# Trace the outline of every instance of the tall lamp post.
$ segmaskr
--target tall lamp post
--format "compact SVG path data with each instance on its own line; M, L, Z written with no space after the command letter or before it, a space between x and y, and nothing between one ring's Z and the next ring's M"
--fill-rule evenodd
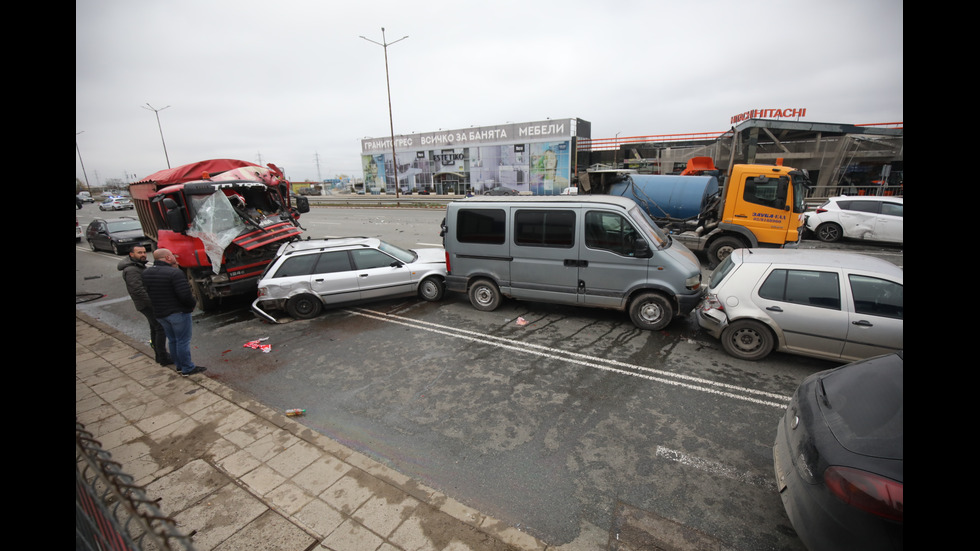
M85 179L86 187L87 191L91 194L91 190L87 176L84 166L77 140L76 138L76 150L79 160L80 165L83 171L83 175ZM76 136L77 136L85 131L79 131L81 132L76 132Z
M154 111L158 124L158 128L160 133L166 160L167 161L168 169L171 168L164 138L160 121L159 112L169 107L169 105L163 108L157 109L154 108L147 102L146 107L142 106L141 107L149 110Z
M396 193L396 198L400 197L399 181L398 180L397 162L395 154L395 144L391 103L390 84L388 69L387 47L407 38L407 35L390 43L386 42L384 29L382 26L382 43L374 41L362 36L360 38L381 46L384 48L386 76L386 80L388 99L389 115L392 151L392 157L394 173L394 182Z

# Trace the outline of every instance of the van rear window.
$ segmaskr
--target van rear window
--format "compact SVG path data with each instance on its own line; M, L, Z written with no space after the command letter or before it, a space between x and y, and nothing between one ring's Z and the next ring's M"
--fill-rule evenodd
M503 244L505 240L506 220L505 211L501 209L460 209L457 214L456 221L456 238L459 243L495 244Z
M575 212L570 210L565 211L555 210L519 210L516 214L514 220L515 225L514 240L516 245L571 248L574 244Z

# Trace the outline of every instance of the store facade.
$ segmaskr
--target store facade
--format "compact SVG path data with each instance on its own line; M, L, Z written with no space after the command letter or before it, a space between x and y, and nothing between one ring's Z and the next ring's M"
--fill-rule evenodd
M536 195L558 195L568 188L573 179L578 139L590 139L590 123L579 119L548 120L394 136L394 147L391 138L364 138L360 144L365 193L379 192L396 193L396 174L399 193L481 194L499 186Z

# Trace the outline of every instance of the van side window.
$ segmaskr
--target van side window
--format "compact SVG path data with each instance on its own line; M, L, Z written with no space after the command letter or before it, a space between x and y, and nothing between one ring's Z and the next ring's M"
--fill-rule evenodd
M503 244L505 240L505 211L501 209L459 209L456 220L456 237L458 242L463 243L496 244Z
M860 314L866 314L899 319L903 319L903 307L904 301L903 286L893 282L873 277L852 274L848 276L854 301L855 311Z
M634 241L639 238L639 234L630 222L622 216L616 213L596 211L589 211L585 217L585 243L588 248L606 250L625 256L634 256Z
M514 217L514 237L516 245L570 248L574 245L575 211L543 210L519 210Z
M795 270L777 269L772 271L759 290L759 296L766 299L840 310L841 305L839 277L837 273L807 270Z

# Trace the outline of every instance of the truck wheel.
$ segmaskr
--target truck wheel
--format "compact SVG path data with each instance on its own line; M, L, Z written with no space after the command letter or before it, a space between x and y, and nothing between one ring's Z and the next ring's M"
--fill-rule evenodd
M197 303L198 308L205 312L209 312L215 310L218 305L218 300L208 296L202 284L196 280L194 272L190 269L186 270L187 279L192 291L192 293Z
M424 279L419 286L419 294L424 300L432 302L441 300L443 297L445 289L445 284L440 278L434 276Z
M727 237L721 237L712 242L708 249L707 254L710 268L714 268L729 256L735 249L747 247L739 238Z
M470 301L474 308L483 311L493 311L498 307L502 299L500 292L496 285L488 280L482 279L475 282L469 289L468 293Z
M674 316L674 308L671 300L659 293L644 293L635 298L630 305L629 314L633 322L638 328L648 330L660 330L666 327L672 320Z
M286 309L290 316L297 319L310 319L318 316L322 310L323 304L319 297L308 293L304 293L290 298L286 303Z
M721 338L722 345L726 352L735 357L743 360L756 361L764 358L774 349L774 338L770 330L762 323L752 320L738 320L729 325L722 333Z
M827 242L835 242L839 241L842 235L842 228L837 223L827 222L818 226L815 233L820 241Z

